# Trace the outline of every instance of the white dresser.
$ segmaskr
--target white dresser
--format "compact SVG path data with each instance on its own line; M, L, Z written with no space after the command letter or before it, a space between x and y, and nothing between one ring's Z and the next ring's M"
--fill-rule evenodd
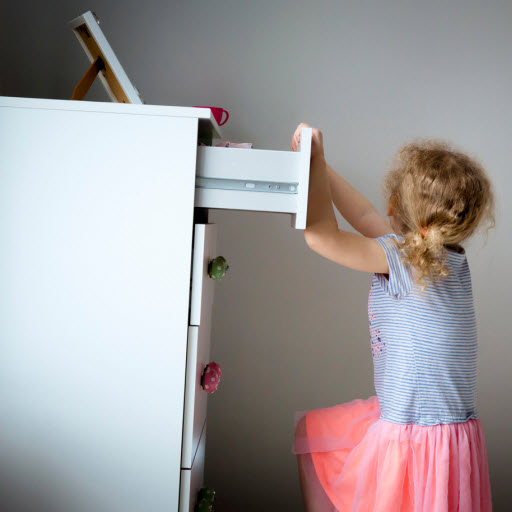
M208 208L279 212L290 215L293 227L305 229L311 141L311 129L304 130L300 152L211 147L222 135L209 109L134 104L0 97L0 474L9 476L0 510L35 510L109 512L192 512L203 477L206 433L207 393L201 388L200 377L210 357L210 331L215 282L208 275L208 263L223 251L216 246L216 225L208 222ZM222 392L222 384L210 399L216 399Z

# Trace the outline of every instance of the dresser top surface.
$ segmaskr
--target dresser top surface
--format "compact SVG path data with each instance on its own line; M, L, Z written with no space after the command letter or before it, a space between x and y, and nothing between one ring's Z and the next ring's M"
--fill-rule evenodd
M217 137L222 137L219 127L209 108L201 108L176 106L118 103L108 102L86 101L34 98L14 97L0 96L0 107L29 108L39 109L62 110L129 114L138 115L147 115L181 117L189 117L198 118L201 122L210 124Z

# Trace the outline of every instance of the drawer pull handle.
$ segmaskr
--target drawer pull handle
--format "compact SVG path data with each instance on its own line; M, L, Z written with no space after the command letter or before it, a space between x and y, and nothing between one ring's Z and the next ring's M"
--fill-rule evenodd
M212 393L216 391L221 377L221 370L220 365L213 361L208 363L205 368L201 377L201 385L204 390L209 393Z
M209 262L208 267L208 273L209 277L216 281L220 281L224 276L229 267L224 257L219 256Z
M207 487L202 487L198 493L197 502L198 500L197 508L197 512L208 512L213 511L213 505L215 496L215 492L213 488Z

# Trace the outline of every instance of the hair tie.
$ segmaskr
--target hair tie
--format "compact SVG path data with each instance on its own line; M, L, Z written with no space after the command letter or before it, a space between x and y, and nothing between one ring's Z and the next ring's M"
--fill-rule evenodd
M421 228L421 233L424 238L427 236L428 229L429 228L425 226Z

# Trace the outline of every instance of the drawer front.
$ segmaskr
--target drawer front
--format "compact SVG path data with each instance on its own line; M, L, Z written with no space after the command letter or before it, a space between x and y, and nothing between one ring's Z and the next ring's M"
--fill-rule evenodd
M189 326L189 333L187 347L187 357L185 387L185 397L183 431L182 458L181 467L187 469L192 468L192 463L199 441L203 425L206 419L208 393L201 387L201 376L206 365L209 361L210 353L210 330L209 325L204 324L200 326Z
M180 493L179 506L179 512L193 512L197 501L198 492L203 485L204 479L205 449L206 427L206 420L203 425L200 440L197 451L195 455L191 469L181 469Z
M197 149L195 207L278 212L291 214L292 226L297 229L306 229L312 134L312 128L303 128L301 135L301 142L298 151L281 151L202 146Z
M192 268L191 302L190 307L190 325L201 325L209 322L213 302L215 281L208 276L208 263L217 256L216 251L216 244L217 224L195 224L194 231L194 242Z

